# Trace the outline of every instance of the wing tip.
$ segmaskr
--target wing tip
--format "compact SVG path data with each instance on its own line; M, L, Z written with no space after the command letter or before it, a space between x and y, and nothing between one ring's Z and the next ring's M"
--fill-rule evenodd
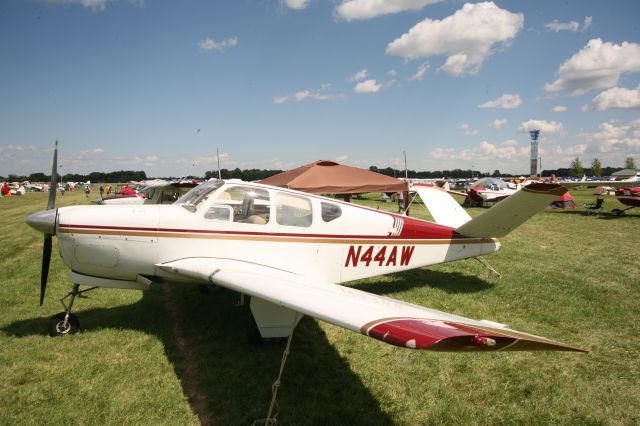
M538 351L542 350L553 351L564 351L588 353L588 351L544 338L526 334L507 329L495 329L491 327L478 327L470 325L444 321L433 321L411 318L387 318L365 324L361 329L362 334L396 346L413 349L421 349L437 351L462 352L469 351L477 352L496 351Z
M567 192L568 189L559 184L543 183L533 183L528 185L521 190L528 192L539 194L554 195L560 196Z

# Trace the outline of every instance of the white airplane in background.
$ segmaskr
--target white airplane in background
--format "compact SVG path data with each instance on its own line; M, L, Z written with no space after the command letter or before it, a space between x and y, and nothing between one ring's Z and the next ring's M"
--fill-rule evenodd
M605 181L601 180L595 181L588 181L585 176L579 181L575 181L559 182L560 185L566 188L583 187L607 187L616 189L614 195L619 202L630 207L623 209L616 209L612 210L613 214L620 216L626 211L640 206L640 171L637 176L620 180L609 180Z
M74 206L55 209L55 192L51 192L47 210L32 214L25 220L31 227L45 234L40 302L44 300L53 236L57 235L61 258L71 271L72 288L68 305L50 321L49 332L53 335L76 333L80 327L78 319L71 311L75 297L84 291L79 286L137 289L145 289L153 282L213 284L250 296L250 308L261 336L265 338L289 336L302 315L308 315L396 346L441 351L538 350L582 351L570 346L541 337L512 330L501 324L454 315L339 285L349 281L492 253L500 248L498 238L504 236L567 190L555 185L545 184L530 185L472 220L453 199L440 189L421 189L424 199L442 201L431 211L438 224L282 188L247 182L214 180L198 185L173 205L109 206ZM55 179L57 151L56 147L52 174Z
M197 185L192 181L168 181L159 179L145 182L138 191L138 194L124 195L116 195L108 197L100 198L93 200L96 204L109 205L131 205L154 204L170 204L174 202L183 195Z

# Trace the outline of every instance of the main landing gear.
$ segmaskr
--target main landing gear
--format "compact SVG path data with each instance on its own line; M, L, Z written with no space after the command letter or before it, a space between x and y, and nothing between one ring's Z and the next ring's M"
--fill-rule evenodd
M65 310L56 314L50 318L48 325L48 335L52 337L63 336L69 334L80 334L80 325L78 317L74 314L71 311L76 297L83 297L82 294L95 289L99 287L91 287L84 290L79 290L79 284L73 284L71 291L60 300ZM70 298L68 306L65 302L66 298Z

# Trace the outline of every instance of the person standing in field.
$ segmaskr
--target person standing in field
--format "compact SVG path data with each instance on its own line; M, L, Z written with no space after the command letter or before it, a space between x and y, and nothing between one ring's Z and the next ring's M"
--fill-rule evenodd
M85 194L86 198L88 198L91 191L90 192L90 187L89 185L85 185Z
M99 187L100 197L103 198L104 190L103 186L102 185Z

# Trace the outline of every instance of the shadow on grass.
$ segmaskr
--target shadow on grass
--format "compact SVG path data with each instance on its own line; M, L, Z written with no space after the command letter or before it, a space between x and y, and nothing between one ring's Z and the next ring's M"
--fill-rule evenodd
M465 293L470 293L484 291L492 288L494 285L476 276L465 275L457 272L441 272L423 268L397 273L391 276L394 281L378 281L372 282L369 280L365 282L359 282L350 286L350 287L375 294L382 295L406 291L420 287L428 287L440 289L448 294Z
M98 332L102 329L130 329L157 336L163 342L166 354L180 381L185 395L202 424L248 424L266 415L271 397L271 386L277 375L285 343L271 343L260 346L252 346L247 342L245 325L250 317L247 307L235 307L239 295L229 291L203 296L195 286L168 286L164 288L156 285L151 287L137 303L108 309L95 308L77 312L85 335ZM324 333L313 319L305 317L296 329L278 397L281 413L277 419L286 424L392 424L391 419L381 411L377 400L351 370L347 362L328 341ZM2 328L2 332L19 337L44 334L48 319L42 317L14 322ZM81 310L84 303L81 299L77 306Z
M640 217L640 215L636 214L632 211L625 212L621 214L618 214L614 211L610 211L594 212L587 210L577 209L575 210L564 210L560 211L556 210L555 213L559 214L568 215L572 215L597 218L607 220L629 218L635 218Z

